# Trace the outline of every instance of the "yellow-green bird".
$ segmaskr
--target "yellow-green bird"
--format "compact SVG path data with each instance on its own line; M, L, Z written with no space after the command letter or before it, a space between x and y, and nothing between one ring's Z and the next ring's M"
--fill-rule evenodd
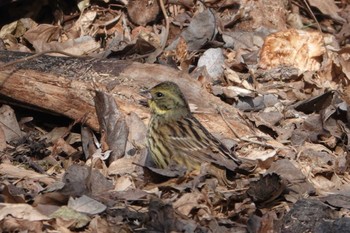
M165 168L171 165L178 165L185 166L188 171L200 170L202 164L206 163L210 165L213 171L208 171L226 184L224 173L219 171L226 171L226 169L233 171L238 167L241 162L235 155L231 154L227 147L216 138L192 115L187 101L177 84L167 81L159 84L148 90L151 96L148 102L151 112L151 118L149 124L147 139L150 152L155 164L160 168Z

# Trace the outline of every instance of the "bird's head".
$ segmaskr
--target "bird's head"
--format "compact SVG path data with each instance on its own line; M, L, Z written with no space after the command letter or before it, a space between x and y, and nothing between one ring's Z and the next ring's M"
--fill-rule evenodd
M185 98L178 85L172 82L167 81L159 84L155 86L149 90L151 97L148 101L148 103L151 109L152 113L157 115L172 116L174 117L183 115L190 114L189 106Z

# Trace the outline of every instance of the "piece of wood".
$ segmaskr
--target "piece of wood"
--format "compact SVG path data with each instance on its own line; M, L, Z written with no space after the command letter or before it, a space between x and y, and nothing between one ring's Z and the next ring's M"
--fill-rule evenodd
M32 105L49 111L62 114L73 119L79 119L88 113L87 124L95 130L100 129L96 116L93 98L96 90L104 91L113 95L117 103L125 114L134 112L147 122L149 117L149 110L138 102L145 98L140 95L140 91L144 90L166 80L176 82L180 87L191 104L196 105L196 116L211 132L221 133L226 137L235 137L217 110L218 106L222 111L224 116L238 136L248 135L249 129L239 117L236 110L211 94L196 81L187 74L183 74L179 71L166 66L154 64L148 64L119 60L109 60L86 58L74 58L47 56L43 56L0 69L0 94L14 99L28 106ZM0 51L0 65L31 55L26 53L6 51Z

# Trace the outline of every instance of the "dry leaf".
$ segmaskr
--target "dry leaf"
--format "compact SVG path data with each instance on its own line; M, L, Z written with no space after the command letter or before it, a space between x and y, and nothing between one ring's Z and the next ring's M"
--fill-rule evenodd
M280 66L291 66L297 68L302 72L309 71L318 71L321 67L321 62L320 58L325 52L324 40L322 34L316 31L310 32L299 30L291 29L289 30L283 31L271 34L266 38L260 52L259 66L264 69L269 69Z
M2 176L6 176L11 177L18 179L28 179L28 178L37 180L38 181L42 182L48 185L56 181L55 180L55 179L45 174L40 174L33 171L18 167L19 166L15 166L8 164L3 164L0 164L0 173Z
M0 206L0 221L4 219L6 216L11 215L17 218L32 221L48 220L52 218L50 217L42 214L33 207L31 205L25 204L11 204L1 203Z
M200 67L205 66L208 73L212 81L217 80L223 75L224 69L224 56L222 50L219 48L212 48L207 50L206 50L200 58L199 58L197 66Z
M340 12L340 10L336 4L333 0L321 0L323 1L315 0L310 0L309 2L311 6L318 8L322 13L332 17L333 18L340 21L341 22L345 23L345 20L341 17L339 16L338 12Z
M85 195L82 196L78 198L76 198L70 197L67 206L72 209L81 213L84 213L92 215L101 213L101 212L105 211L107 207L103 204Z
M94 99L95 103L95 106L101 129L102 132L106 133L107 144L108 144L110 150L112 150L112 155L109 161L112 162L124 156L129 130L127 126L124 114L120 110L112 96L102 92L97 91Z
M22 132L21 131L15 115L14 111L11 107L7 105L3 105L0 109L0 128L1 128L3 132L7 142L11 142L15 140L17 140L22 136Z

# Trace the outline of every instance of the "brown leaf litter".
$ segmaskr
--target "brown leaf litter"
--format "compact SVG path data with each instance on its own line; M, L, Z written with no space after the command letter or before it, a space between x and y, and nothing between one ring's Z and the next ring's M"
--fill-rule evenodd
M85 0L80 2L35 0L31 5L24 1L0 3L1 48L9 52L36 52L37 56L14 61L16 56L7 56L9 64L0 68L0 77L4 76L0 90L0 182L0 228L5 232L27 231L32 232L308 232L347 232L349 224L349 104L350 52L349 45L349 4L345 1L256 1L154 1L150 0L96 1ZM209 130L245 162L236 173L226 175L232 179L232 187L222 186L215 178L207 174L203 164L201 172L188 174L182 167L157 169L148 155L145 140L149 114L141 103L139 93L157 81L171 80L181 84L192 110ZM44 84L45 88L31 88L37 95L22 96L17 103L10 98L18 86L30 88L36 77L34 70L52 75L54 69L59 70L57 79ZM54 85L61 85L78 90L83 88L73 83L77 76L92 81L81 98L74 98ZM110 74L113 59L137 61L132 67L133 73ZM55 109L55 116L51 108L59 98L45 98L45 90L57 93L72 104L70 109ZM53 61L42 55L48 51L63 51L55 56L73 54L76 60L54 60L55 64L44 68L44 64ZM68 68L80 60L93 67L96 60L102 61L97 69L81 68L73 71ZM78 116L70 113L80 104L90 113ZM29 106L32 96L42 96L41 106ZM8 77L18 72L21 82L11 86ZM142 86L134 83L136 74L142 74ZM161 75L169 67L179 70ZM107 86L101 86L98 77L104 80ZM93 127L90 118L93 114L96 120ZM175 78L182 72L183 79Z

